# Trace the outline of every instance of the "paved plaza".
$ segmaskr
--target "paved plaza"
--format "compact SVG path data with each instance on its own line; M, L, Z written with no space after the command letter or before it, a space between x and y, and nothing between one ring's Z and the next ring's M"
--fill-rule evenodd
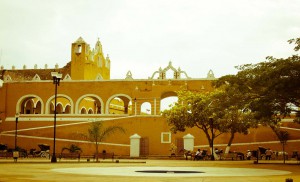
M258 164L254 164L253 161L208 161L164 160L142 160L120 159L118 163L107 160L98 163L92 162L78 162L75 160L66 160L55 163L51 163L47 160L35 159L19 159L16 164L10 159L0 159L0 181L88 181L105 181L109 182L116 181L128 182L135 181L143 181L147 182L154 181L160 181L164 182L173 181L187 182L198 181L209 182L213 181L224 182L231 181L280 182L284 182L289 178L295 182L300 180L300 165L293 161L288 161L287 164L283 164L282 161L262 161Z

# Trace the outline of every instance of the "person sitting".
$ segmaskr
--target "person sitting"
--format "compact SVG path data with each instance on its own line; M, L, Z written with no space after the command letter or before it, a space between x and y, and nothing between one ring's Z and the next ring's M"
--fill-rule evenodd
M202 151L199 149L198 149L195 154L194 159L194 160L198 160L202 159Z
M247 160L250 160L252 155L252 152L249 150L248 149L246 156Z

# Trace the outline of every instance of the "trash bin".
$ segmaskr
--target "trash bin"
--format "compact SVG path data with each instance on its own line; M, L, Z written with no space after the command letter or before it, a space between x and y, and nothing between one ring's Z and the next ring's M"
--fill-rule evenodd
M13 151L13 158L15 162L16 162L19 157L19 151Z

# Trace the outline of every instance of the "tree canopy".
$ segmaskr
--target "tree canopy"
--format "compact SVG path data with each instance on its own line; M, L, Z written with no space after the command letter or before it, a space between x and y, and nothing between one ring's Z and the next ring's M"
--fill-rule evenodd
M267 57L265 62L261 62L256 64L247 64L235 67L240 71L235 75L227 75L220 78L213 83L215 90L209 93L205 93L188 91L178 91L178 101L172 109L163 111L163 116L165 116L173 132L183 131L187 128L197 127L204 132L211 147L211 140L224 132L232 133L227 145L230 146L235 133L240 133L247 134L249 128L256 127L260 123L271 126L274 131L279 127L281 116L286 116L292 113L297 113L299 118L300 96L300 57L297 55L293 55L287 58L282 58L278 59L271 56ZM300 47L300 38L290 40L287 42L296 44L295 51L299 51ZM213 131L211 121L213 121Z
M203 131L207 139L210 146L212 146L212 140L223 133L230 133L231 135L227 145L230 147L236 133L247 134L250 127L256 127L257 123L253 121L254 116L253 113L248 110L243 98L243 94L236 92L232 87L224 86L223 87L207 93L188 91L178 91L178 102L169 110L163 111L163 116L165 116L173 132L181 131L185 131L186 128L191 128L196 127Z
M236 88L247 95L246 100L247 98L251 111L257 112L257 119L265 120L265 123L276 125L280 119L279 117L286 116L292 113L298 113L299 117L300 97L300 57L297 55L293 55L287 58L280 58L278 59L271 56L267 57L265 62L261 62L256 64L247 64L237 67L240 71L235 75L229 75L222 77L215 83L216 87L219 87L225 84L229 84ZM288 40L291 43L296 43L295 51L298 51L300 47L300 38Z

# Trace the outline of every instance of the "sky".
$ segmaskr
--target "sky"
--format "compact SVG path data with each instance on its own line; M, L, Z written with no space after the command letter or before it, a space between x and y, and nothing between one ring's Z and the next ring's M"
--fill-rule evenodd
M18 69L22 69L24 64L29 68L33 68L36 63L42 69L46 63L52 69L57 63L61 68L71 60L71 44L81 36L93 49L98 38L102 44L104 54L109 55L111 62L111 79L125 79L127 71L131 71L134 79L146 79L159 69L167 67L170 61L175 68L179 67L192 78L205 78L209 70L213 71L216 77L237 73L235 66L245 64L263 62L267 56L273 56L277 58L284 58L296 54L293 50L294 46L287 43L289 39L300 37L300 0L180 0L0 0L0 65L9 70L14 65Z

